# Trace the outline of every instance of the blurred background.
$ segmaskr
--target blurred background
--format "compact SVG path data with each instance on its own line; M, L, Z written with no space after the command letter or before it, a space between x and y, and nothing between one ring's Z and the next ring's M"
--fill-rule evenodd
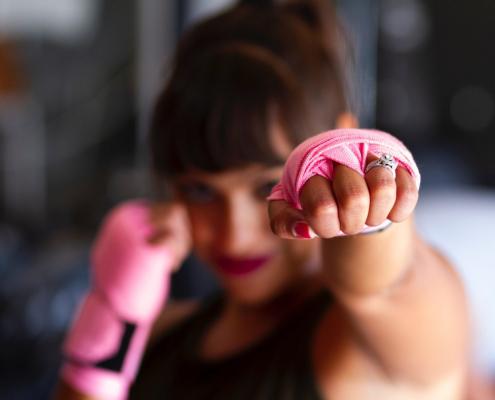
M61 359L60 343L79 298L89 285L88 251L102 217L114 204L127 199L151 195L147 164L146 136L152 103L167 77L167 66L178 38L192 23L234 3L229 0L0 0L0 398L5 400L22 399L47 399L54 385ZM492 41L495 36L495 3L491 0L449 0L337 0L338 9L351 34L356 54L352 102L363 127L374 127L394 133L413 151L424 178L416 220L423 235L453 260L465 282L472 306L476 338L474 352L477 362L495 378L495 326L494 318L495 242L491 229L495 224L495 55ZM213 278L191 258L173 279L173 297L202 297L216 288Z

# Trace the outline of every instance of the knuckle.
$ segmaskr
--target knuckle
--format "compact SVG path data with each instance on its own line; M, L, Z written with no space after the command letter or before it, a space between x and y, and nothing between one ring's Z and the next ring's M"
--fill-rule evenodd
M323 217L328 218L336 217L338 214L338 210L336 205L334 201L326 199L321 199L311 204L305 211L308 216L315 219L318 219Z
M344 232L349 235L357 235L361 230L361 228L357 229L355 228L353 229L349 229L348 231Z
M414 208L418 199L418 193L415 187L400 191L399 201L396 204L389 217L390 220L397 223L402 222L407 219Z
M319 237L326 239L329 239L335 237L340 231L340 229L326 229L322 231L315 231Z
M395 199L396 191L395 182L392 180L384 177L377 180L370 189L371 194L372 196L382 198L385 200Z
M360 210L369 207L369 195L367 191L361 188L351 187L347 192L340 200L340 204L343 209L347 211L354 210Z
M386 210L390 211L396 202L396 198L395 193L382 193L384 194L376 195L372 196L372 202L370 206L370 214L373 215L382 213L386 211Z
M366 225L373 227L375 227L380 225L385 221L383 220L373 219L371 220L366 222Z
M407 211L402 208L397 208L391 212L388 218L390 220L393 222L398 223L405 221L407 218Z
M363 228L365 223L365 219L363 219L361 215L357 218L354 216L352 216L342 220L341 223L342 231L347 234L352 235L359 233Z
M319 237L326 238L331 238L335 236L339 233L340 229L340 224L337 218L333 219L323 218L314 222L312 227L314 231Z
M355 235L359 233L361 231L362 227L350 226L344 226L342 229L342 231L348 235Z
M416 188L411 186L406 186L400 189L400 196L401 202L403 202L409 206L413 205L417 202L418 198L418 192Z

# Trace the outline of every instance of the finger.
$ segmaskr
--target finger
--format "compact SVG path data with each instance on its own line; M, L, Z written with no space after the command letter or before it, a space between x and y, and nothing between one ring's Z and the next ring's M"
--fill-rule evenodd
M370 204L368 216L366 220L366 225L371 226L377 226L381 224L386 220L396 201L396 193L397 189L395 180L391 171L384 167L376 167L371 169L367 172L365 177L369 192L370 198ZM367 164L379 158L369 153L367 160Z
M300 193L300 198L301 206L308 222L311 227L318 236L325 238L330 238L336 236L340 231L340 227L337 203L332 189L331 182L326 178L316 175L309 179L303 187Z
M396 195L396 201L391 211L388 216L388 219L394 222L402 222L408 218L412 213L418 201L418 190L415 182L411 175L402 167L398 167L396 171L396 184L397 188Z
M365 179L357 172L347 167L340 164L334 163L334 177L332 184L333 189L338 205L338 212L340 224L340 229L347 234L358 234L362 229L367 219L370 205L370 197Z
M274 234L282 238L289 239L310 239L316 237L316 234L312 231L307 222L303 212L285 201L281 200L269 201L269 209L270 225Z

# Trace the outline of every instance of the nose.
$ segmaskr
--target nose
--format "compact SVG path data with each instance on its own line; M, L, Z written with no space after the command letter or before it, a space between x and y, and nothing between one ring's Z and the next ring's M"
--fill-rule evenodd
M264 231L263 226L263 221L268 226L267 208L262 203L243 194L239 194L228 199L224 208L224 214L222 220L219 224L219 244L223 254L232 257L244 257L262 252Z

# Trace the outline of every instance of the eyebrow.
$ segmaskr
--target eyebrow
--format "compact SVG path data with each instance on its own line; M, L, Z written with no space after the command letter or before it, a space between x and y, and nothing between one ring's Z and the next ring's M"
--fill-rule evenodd
M281 176L282 171L283 173L283 165L282 165L275 167L271 167L261 172L261 179L280 179L279 175ZM271 176L274 175L277 174L277 178Z
M279 179L279 174L284 165L282 164L275 166L270 166L259 170L252 179L249 173L245 178L245 180L249 180L255 183L261 181L268 180ZM209 173L201 171L183 174L175 178L173 182L176 184L189 184L187 183L211 184L209 177ZM271 176L277 174L277 177ZM215 175L213 172L211 175Z

